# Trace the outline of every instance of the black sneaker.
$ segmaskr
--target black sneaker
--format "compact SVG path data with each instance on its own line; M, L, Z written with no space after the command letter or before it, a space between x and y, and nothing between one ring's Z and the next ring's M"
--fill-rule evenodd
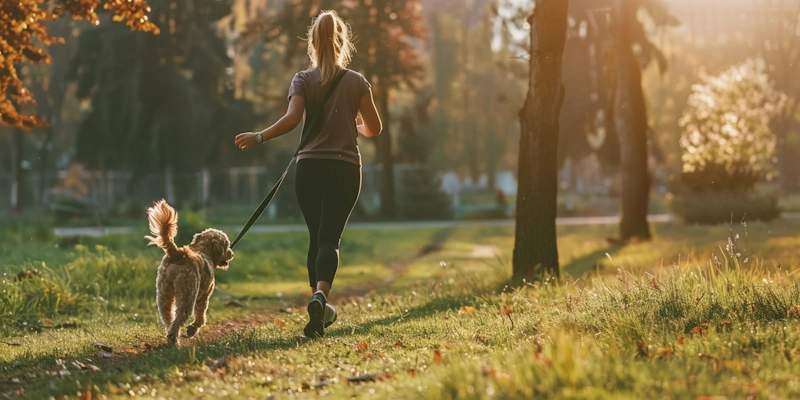
M337 319L337 313L335 307L330 304L331 303L326 303L323 321L323 325L325 329L332 325Z
M309 321L304 329L304 335L309 338L324 337L324 325L323 320L327 301L324 295L318 292L313 295L311 300L309 303L307 308L309 316Z

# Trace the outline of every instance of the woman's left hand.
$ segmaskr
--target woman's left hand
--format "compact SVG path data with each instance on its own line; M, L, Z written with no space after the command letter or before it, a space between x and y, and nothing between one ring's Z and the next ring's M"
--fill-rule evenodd
M259 133L247 132L246 133L242 133L236 136L235 141L236 146L240 148L243 151L248 150L254 147L258 144L256 135Z

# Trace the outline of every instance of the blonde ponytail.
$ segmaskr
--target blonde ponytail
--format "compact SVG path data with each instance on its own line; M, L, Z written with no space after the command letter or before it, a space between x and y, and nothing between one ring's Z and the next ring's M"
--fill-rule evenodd
M351 40L351 32L349 27L338 15L335 11L323 11L314 21L308 33L308 53L313 67L319 68L321 73L321 84L326 85L332 81L340 68L346 68L350 61L354 47Z

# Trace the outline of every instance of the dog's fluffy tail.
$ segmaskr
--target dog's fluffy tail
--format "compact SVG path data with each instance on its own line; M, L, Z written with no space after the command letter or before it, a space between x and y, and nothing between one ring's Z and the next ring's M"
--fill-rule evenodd
M162 199L157 202L151 207L147 211L149 223L149 228L152 235L144 237L150 241L148 245L154 244L163 249L169 257L179 257L181 253L174 242L174 238L177 234L178 215L175 209L168 204Z

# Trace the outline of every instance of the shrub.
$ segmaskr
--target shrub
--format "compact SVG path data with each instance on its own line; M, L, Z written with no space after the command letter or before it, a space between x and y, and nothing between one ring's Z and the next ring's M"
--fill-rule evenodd
M775 138L769 128L770 120L779 113L786 99L784 94L774 89L767 75L765 61L751 59L734 66L717 76L710 76L701 72L701 82L692 87L693 91L688 100L688 106L680 122L683 132L679 142L683 150L683 165L682 182L692 192L717 191L751 191L762 178L771 179L774 173Z
M685 192L669 200L669 205L672 211L687 223L696 224L713 224L730 222L732 217L734 222L739 221L746 217L747 221L768 221L778 218L781 212L776 193L762 193L754 191L748 192L741 191L737 193L728 191L721 192L708 191L699 193L693 192Z

